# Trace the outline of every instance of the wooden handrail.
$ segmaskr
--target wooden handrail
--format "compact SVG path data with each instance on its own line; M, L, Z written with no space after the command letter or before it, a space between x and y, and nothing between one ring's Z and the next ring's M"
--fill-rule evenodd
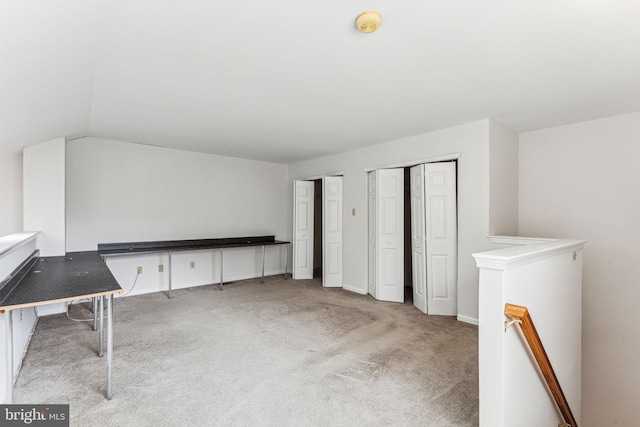
M552 366L526 307L506 303L504 312L505 316L518 322L525 337L550 390L566 424L572 427L578 427Z

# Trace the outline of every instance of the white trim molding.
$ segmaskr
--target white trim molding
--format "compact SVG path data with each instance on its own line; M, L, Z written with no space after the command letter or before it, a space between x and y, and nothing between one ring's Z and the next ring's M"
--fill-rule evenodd
M458 314L457 316L457 320L461 322L462 322L478 326L479 324L479 322L477 318L475 318Z
M414 166L419 164L440 162L456 160L462 155L458 152L444 155L436 156L424 159L414 160L390 164L380 165L372 167L368 167L364 169L365 172L369 172L380 169L401 168Z
M352 292L363 295L368 295L367 290L359 289L361 288L356 288L348 286L343 286L343 288L344 290Z

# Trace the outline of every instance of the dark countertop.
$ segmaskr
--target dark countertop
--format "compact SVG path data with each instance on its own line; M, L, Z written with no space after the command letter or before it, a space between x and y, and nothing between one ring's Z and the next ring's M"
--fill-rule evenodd
M149 253L212 249L237 248L243 247L262 246L289 244L291 242L275 240L275 236L256 236L252 237L220 238L161 241L139 242L115 243L98 244L98 253L103 257L124 255L131 254L140 254Z
M48 304L48 303L68 301L87 298L94 296L122 293L122 289L97 251L75 252L68 253L64 256L48 257L41 257L24 268L29 270L25 275L15 278L19 282L8 285L14 289L0 302L0 311L10 309Z

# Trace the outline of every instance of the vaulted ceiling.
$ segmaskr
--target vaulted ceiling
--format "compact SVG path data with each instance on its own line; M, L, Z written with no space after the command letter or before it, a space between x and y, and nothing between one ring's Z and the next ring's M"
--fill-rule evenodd
M285 163L314 158L490 117L519 133L640 110L640 2L636 0L474 0L432 1L330 0L319 3L296 0L42 0L3 0L0 5L0 150L11 150L61 136L72 138L91 136L225 155ZM382 27L373 34L360 34L353 25L357 14L372 8L382 14Z

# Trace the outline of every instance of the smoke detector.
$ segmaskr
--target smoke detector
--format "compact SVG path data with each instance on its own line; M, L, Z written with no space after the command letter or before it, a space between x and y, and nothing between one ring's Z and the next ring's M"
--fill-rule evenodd
M371 10L365 11L359 14L356 19L356 26L359 31L363 33L369 33L373 32L377 30L381 24L381 16L379 12Z

